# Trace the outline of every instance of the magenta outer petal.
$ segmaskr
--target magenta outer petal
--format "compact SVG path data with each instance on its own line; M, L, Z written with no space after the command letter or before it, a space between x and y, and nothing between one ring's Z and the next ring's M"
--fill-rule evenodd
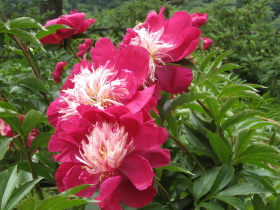
M124 48L123 48L116 62L116 69L126 69L130 71L134 72L135 76L138 80L137 83L137 87L141 84L146 80L146 76L148 71L149 62L150 58L149 53L145 48L138 46L134 46L130 45Z
M108 69L112 68L115 62L115 60L117 56L117 52L116 48L112 42L109 38L101 38L96 42L95 47L96 48L92 48L90 52L92 61L96 69L101 66L105 66L106 64L108 65L107 67Z
M62 101L62 102L59 101L63 99L60 97L59 96L56 100L51 103L47 111L47 113L48 119L51 125L55 127L57 123L58 119L58 118L62 116L63 115L59 113L59 110L62 108L64 108L68 106L66 102Z
M141 191L136 188L135 187L127 178L125 180L124 176L118 188L118 193L120 197L121 201L123 201L127 206L136 208L140 208L150 203L155 196L156 194L156 190L153 186L153 182L147 189Z
M141 156L147 160L149 160L148 161L152 168L162 167L168 165L170 162L171 161L170 156L170 150L166 149L164 149L157 147L159 148L144 149L146 150L139 151L135 153Z
M159 83L159 84L163 91L175 94L181 93L187 89L190 85L192 81L193 77L192 70L187 68L169 65L168 66L158 67L156 73Z
M145 27L147 29L152 32L155 32L160 30L164 27L165 23L165 18L163 14L165 7L162 7L159 14L158 14L154 11L151 12L147 15L145 23L142 24L141 27Z
M126 107L130 109L131 113L135 113L140 111L141 110L150 102L152 97L153 97L155 86L155 85L152 86L142 91L137 91L132 98L128 100L124 100L123 103L124 103Z
M136 155L128 158L123 161L121 165L118 169L119 170L127 176L133 184L138 190L144 190L148 188L152 183L154 175L153 170L148 161L142 157Z
M177 40L181 34L185 29L190 27L192 26L191 21L191 16L187 13L183 11L178 11L180 12L176 12L171 18L167 20L165 28L162 36L161 39L162 40L167 43L171 43Z
M96 196L96 200L98 200L102 201L108 198L116 189L119 185L120 182L122 178L121 176L112 176L114 177L110 177L100 184L100 194L97 198Z

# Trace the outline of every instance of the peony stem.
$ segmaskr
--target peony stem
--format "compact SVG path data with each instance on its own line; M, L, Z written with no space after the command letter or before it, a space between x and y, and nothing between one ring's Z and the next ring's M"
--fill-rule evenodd
M171 139L175 141L175 142L178 146L181 151L191 157L199 167L202 171L204 174L206 171L200 163L196 158L187 148L180 140L173 136L169 134L169 136Z
M66 46L68 46L71 51L74 55L79 61L81 60L77 55L74 50L72 46L69 41L70 40L65 39L64 41L65 41Z
M162 191L168 200L169 203L172 209L175 210L175 208L172 203L168 194L165 188L161 185L157 179L154 179L154 181Z

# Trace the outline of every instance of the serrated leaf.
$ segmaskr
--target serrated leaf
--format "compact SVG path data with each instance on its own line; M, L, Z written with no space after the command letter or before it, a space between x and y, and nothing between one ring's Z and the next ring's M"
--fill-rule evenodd
M196 201L209 192L209 191L213 185L215 181L217 175L220 169L218 168L213 168L209 171L208 171L204 174L198 179L194 182L193 187L193 195Z
M34 138L30 147L30 153L34 152L37 149L42 146L43 146L47 145L49 141L51 136L52 136L52 133L44 133L40 134Z
M188 174L195 175L192 173L186 168L182 165L178 163L172 162L170 162L168 166L160 167L158 168L163 169L164 169L172 171L182 172Z
M12 167L0 173L0 181L1 179L0 186L0 209L2 209L4 210L11 195L16 185L18 177L17 174L17 166Z
M231 196L242 195L257 194L263 193L267 193L271 192L265 189L260 187L260 186L250 183L242 183L237 185L236 185L218 193L215 197L220 196Z
M39 124L48 119L39 112L35 110L30 110L26 115L24 118L22 126L24 131L24 138L26 138L33 129Z
M15 28L12 29L5 32L8 33L13 34L15 35L22 38L27 41L36 45L43 51L45 52L45 51L40 41L32 34L23 30Z
M228 161L230 154L230 150L229 152L228 148L224 142L220 137L208 130L206 130L207 134L208 139L209 137L210 143L211 145L216 154L222 163L223 164L224 164Z
M38 178L40 179L33 180L29 182L24 183L24 184L13 192L8 201L5 209L3 210L9 210L13 209L13 207L17 205L22 198L28 193L29 193L34 186L34 185L38 183L42 178Z
M24 79L18 82L18 84L23 84L27 86L41 91L45 93L48 93L48 91L45 87L42 81L37 78L27 78L25 79Z
M14 20L10 21L10 28L35 28L39 29L46 30L42 25L31 18L27 17L19 17L21 18L12 19Z
M240 210L248 210L247 206L239 199L235 197L227 196L216 196L213 198L215 198L224 202L234 207L235 209Z
M45 27L46 30L42 30L40 31L35 35L38 40L42 39L42 38L51 34L56 33L57 30L60 29L66 28L68 29L72 29L68 26L64 25L58 25L55 24Z
M12 140L12 138L1 138L0 141L0 160L3 158L5 154L9 147L9 145Z
M251 111L252 110L248 111L244 111L237 113L226 119L224 123L223 123L221 127L222 131L223 131L228 128L228 127L241 122L247 119L255 116L260 115L260 112L256 111Z

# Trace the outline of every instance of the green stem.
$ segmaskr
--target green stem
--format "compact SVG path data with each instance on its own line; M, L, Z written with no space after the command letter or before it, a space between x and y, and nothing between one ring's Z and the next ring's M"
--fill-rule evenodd
M166 190L159 182L157 179L154 179L154 181L162 191L168 200L168 201L170 205L173 210L176 210L171 201L167 191Z
M169 136L172 140L176 141L175 142L178 146L181 151L186 154L190 157L192 158L202 171L204 174L206 171L200 163L196 158L187 148L180 140L173 136L169 134Z
M28 61L36 77L40 80L42 80L38 70L37 69L32 60L30 56L25 48L17 37L16 35L12 35L11 37L15 40L18 45L23 53L24 53L24 55ZM3 10L0 10L0 14L4 21L5 22L7 22L7 20L3 12L1 11ZM47 101L49 102L49 99L46 93L40 91L41 95L42 94L46 100Z
M81 59L78 57L73 48L69 41L69 40L66 39L64 40L66 45L70 48L71 51L78 60L80 61Z

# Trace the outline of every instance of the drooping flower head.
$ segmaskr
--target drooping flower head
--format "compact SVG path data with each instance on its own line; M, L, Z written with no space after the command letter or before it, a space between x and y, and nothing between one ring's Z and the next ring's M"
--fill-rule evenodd
M144 85L145 85L151 82L153 84L157 79L161 87L165 92L178 93L183 91L190 85L192 78L192 73L190 69L169 65L164 65L167 63L178 61L184 58L195 50L199 42L201 33L199 29L195 27L192 27L191 17L188 13L181 11L174 14L170 19L166 20L163 14L164 6L158 15L155 11L150 12L147 17L145 22L139 24L132 29L127 29L127 33L124 38L124 42L120 43L120 49L124 46L131 45L135 45L143 47L149 51L150 55L149 68ZM182 79L175 81L178 76Z
M208 19L208 13L203 13L205 14L199 13L195 13L191 15L192 19L192 26L195 27L200 27L206 24L206 23Z
M84 43L83 44L79 44L78 47L79 52L77 54L78 57L83 57L89 50L92 44L92 39L85 39Z
M55 82L55 83L59 83L61 80L62 73L64 69L64 68L67 64L66 61L62 61L64 62L58 62L55 67L55 70L52 74L53 78Z
M96 43L96 47L91 51L93 64L92 64L85 60L75 66L70 77L66 82L59 98L54 101L49 107L48 114L50 122L55 126L58 117L65 119L79 113L76 109L79 105L90 105L98 108L102 110L112 106L126 106L134 113L139 111L151 102L155 104L156 103L152 98L154 90L154 85L144 90L138 91L140 84L145 80L145 76L148 69L149 56L147 50L138 46L128 46L119 53L117 51L110 40L106 38L102 38ZM99 55L104 52L103 47L112 48L113 52L111 57L103 57L100 59Z
M86 18L85 13L79 13L75 8L74 11L69 13L71 14L69 15L63 15L59 18L48 21L46 23L44 26L45 27L56 24L59 25L65 25L70 27L70 30L69 28L59 29L55 33L42 38L40 40L42 44L58 44L64 39L72 37L74 35L85 32L89 27L92 24L97 20L89 18L87 21Z
M100 188L100 195L95 199L101 201L100 206L102 210L111 207L112 209L121 210L120 200L130 207L139 208L148 204L152 200L156 193L153 183L154 174L152 168L164 166L170 162L170 155L168 150L159 147L167 140L168 134L164 128L157 127L152 120L146 121L142 112L133 114L125 106L115 106L102 110L86 105L81 105L77 109L81 117L73 116L65 121L59 120L56 131L52 137L49 144L49 150L52 152L62 152L53 156L55 160L62 163L57 172L56 177L58 188L61 192L81 184L94 184L93 186L82 191L77 195L81 196L90 197Z

